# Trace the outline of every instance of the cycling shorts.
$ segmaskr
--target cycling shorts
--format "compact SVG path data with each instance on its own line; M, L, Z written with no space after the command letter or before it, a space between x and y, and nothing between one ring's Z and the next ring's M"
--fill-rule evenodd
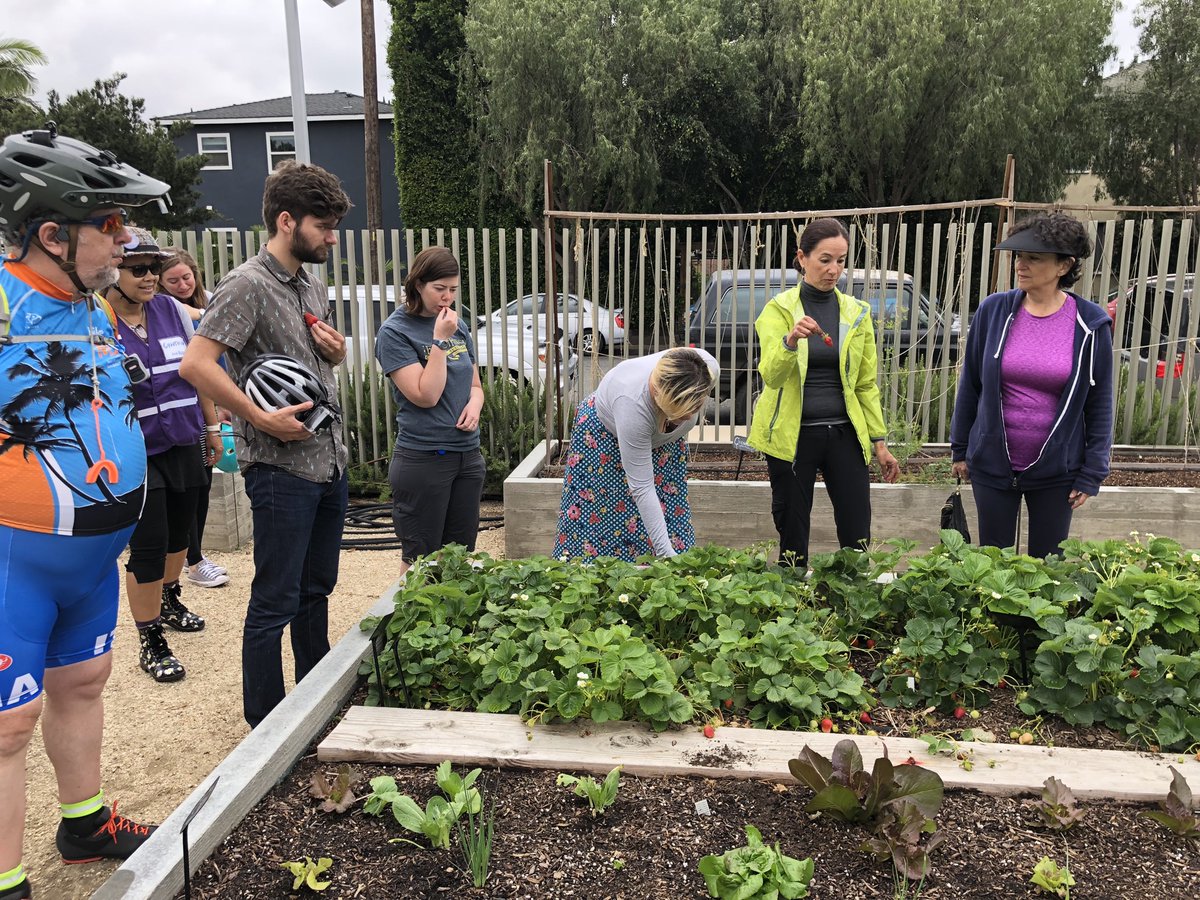
M66 666L100 656L110 651L115 631L119 599L118 558L128 542L134 525L104 535L68 536L34 532L0 525L0 710L14 709L40 696L45 669Z

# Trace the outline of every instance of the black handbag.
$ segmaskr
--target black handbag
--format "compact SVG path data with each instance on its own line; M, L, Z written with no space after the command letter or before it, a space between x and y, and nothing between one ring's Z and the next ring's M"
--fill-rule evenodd
M971 540L967 518L961 496L961 478L959 478L955 489L948 497L941 509L940 516L940 529L949 529L959 532L968 544Z

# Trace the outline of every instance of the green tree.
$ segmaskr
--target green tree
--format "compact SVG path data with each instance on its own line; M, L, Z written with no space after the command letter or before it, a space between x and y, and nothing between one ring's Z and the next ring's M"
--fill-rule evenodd
M55 90L49 93L45 117L56 121L60 133L111 151L122 161L171 185L172 205L165 216L153 205L139 208L135 215L138 224L152 228L177 229L205 223L210 214L198 206L200 171L205 161L198 155L180 158L171 138L178 131L187 129L187 123L175 124L168 130L146 120L143 99L124 96L118 89L125 75L118 73L109 78L97 80L92 88L78 91L63 99Z
M36 45L21 39L0 37L0 104L31 103L31 96L36 85L36 79L33 73L35 66L45 65L48 61L47 57Z
M1100 145L1092 168L1102 177L1108 194L1118 203L1158 205L1200 205L1200 3L1195 0L1146 0L1140 8L1138 22L1143 29L1139 48L1149 59L1114 78L1115 85L1107 85L1102 100L1107 137Z
M468 6L467 0L390 0L393 25L387 54L394 81L394 138L401 211L405 226L418 229L478 225L486 198L481 198L478 157L472 140L470 118L458 99L458 65L464 50L461 22Z
M484 164L495 172L500 186L532 219L542 206L543 158L555 163L555 204L558 208L687 212L762 208L764 201L779 206L777 190L800 166L792 141L798 118L783 102L787 75L774 65L779 29L790 27L782 0L746 3L681 0L656 5L627 0L474 0L463 26L476 78L464 84L477 95L476 120Z
M1087 109L1096 93L1102 65L1112 55L1107 43L1115 0L1041 0L1037 3L998 3L993 0L810 0L791 53L791 70L802 77L800 113L809 126L808 160L833 179L848 181L860 202L872 206L993 196L999 191L1006 154L1013 153L1018 165L1018 189L1022 198L1051 200L1058 196L1070 175L1091 157Z

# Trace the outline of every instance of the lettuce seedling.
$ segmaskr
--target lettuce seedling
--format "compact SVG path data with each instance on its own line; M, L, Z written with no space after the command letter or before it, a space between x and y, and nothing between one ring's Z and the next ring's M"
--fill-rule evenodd
M1067 830L1082 819L1084 814L1083 810L1078 808L1073 793L1055 777L1051 776L1045 780L1040 800L1027 801L1028 805L1032 806L1041 818L1046 827L1056 830Z
M778 842L772 847L763 844L760 831L752 825L745 825L748 845L727 851L721 856L709 855L702 858L698 868L704 878L711 897L727 900L745 900L749 898L782 898L789 900L808 897L808 887L814 873L813 859L797 860L782 853Z
M322 891L331 885L332 881L319 881L318 876L332 866L332 858L320 858L315 862L310 858L306 856L303 862L297 861L287 861L280 864L281 868L291 872L295 879L293 884L292 891L298 891L303 885L314 891Z
M578 777L563 773L558 775L556 783L560 786L573 787L575 795L587 799L592 817L600 815L615 801L618 790L621 767L619 765L609 772L602 784L598 784L591 776Z
M1060 867L1048 857L1043 857L1035 867L1031 879L1032 883L1045 891L1056 895L1064 900L1070 900L1070 888L1076 882L1067 866Z
M314 771L310 783L310 795L324 801L318 808L322 813L345 813L358 799L352 788L362 779L361 773L353 772L348 764L342 763L332 781L327 780L325 773Z
M1167 798L1159 803L1160 811L1147 811L1140 814L1145 817L1153 820L1178 835L1195 839L1200 837L1200 820L1193 811L1193 796L1187 780L1171 765L1172 782Z

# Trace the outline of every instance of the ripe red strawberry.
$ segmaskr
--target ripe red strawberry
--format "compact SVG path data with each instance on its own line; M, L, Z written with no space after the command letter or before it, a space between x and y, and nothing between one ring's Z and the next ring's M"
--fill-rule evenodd
M828 717L824 717L820 723L820 730L825 733L831 732L833 728L833 721Z
M819 333L824 343L828 346L833 346L833 340L831 336L827 333L822 330Z
M867 649L874 649L875 645L875 641L872 639L867 639L866 643Z
M859 642L859 637L855 636L850 639L849 644L850 647L857 647Z
M734 704L732 698L728 698L724 700L724 707L731 710Z
M1138 678L1140 675L1140 671L1137 667L1130 670L1129 677L1132 678Z
M966 711L963 707L959 706L954 709L953 715L956 719L960 719L964 717L966 713Z
M715 737L715 731L714 727L710 724L704 726L703 731L705 737L711 739Z
M864 724L871 724L873 720L869 712L865 711L860 714L859 720Z
M309 312L304 312L304 319L306 326L311 328L314 325L320 320L317 316Z

